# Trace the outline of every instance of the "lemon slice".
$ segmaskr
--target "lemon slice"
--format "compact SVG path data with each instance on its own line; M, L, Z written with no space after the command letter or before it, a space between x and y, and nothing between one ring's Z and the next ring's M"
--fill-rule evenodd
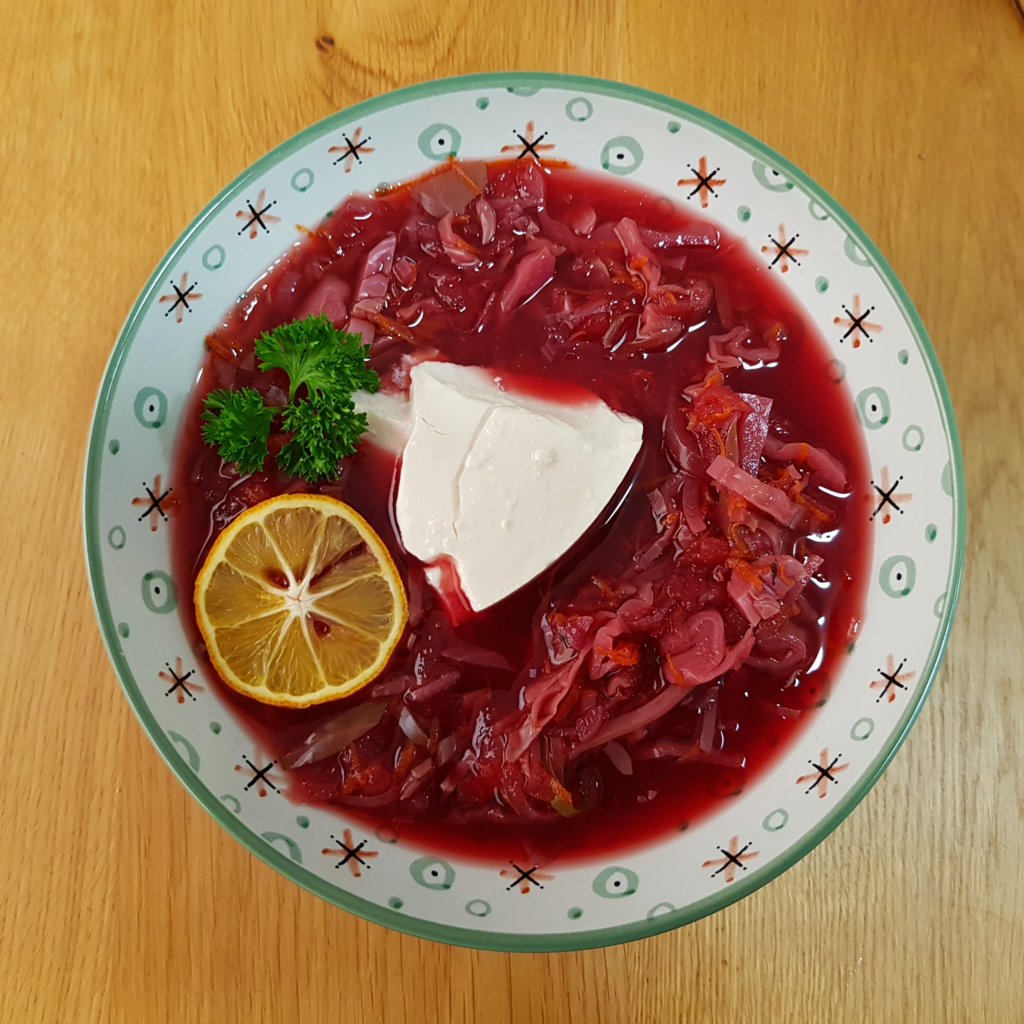
M399 574L382 540L357 512L338 500L322 495L283 495L254 506L235 519L217 538L196 580L194 595L196 619L214 666L228 686L259 701L280 706L303 707L350 695L374 679L385 667L408 621L406 594Z

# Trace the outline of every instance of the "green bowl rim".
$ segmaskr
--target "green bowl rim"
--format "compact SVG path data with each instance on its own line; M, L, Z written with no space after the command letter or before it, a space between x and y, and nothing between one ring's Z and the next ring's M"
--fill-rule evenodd
M148 735L179 780L214 819L253 854L293 882L325 900L370 921L418 937L464 947L507 952L561 952L608 946L652 936L693 922L718 911L753 893L799 861L840 825L875 784L907 736L926 699L946 649L960 594L966 551L966 504L963 459L959 434L946 382L923 324L906 291L877 247L840 204L790 161L744 131L689 104L638 87L596 78L536 72L512 72L469 75L429 81L377 96L328 116L277 146L222 190L188 226L162 259L129 313L103 375L90 433L84 483L84 535L92 598L107 648L125 692ZM207 223L244 186L313 139L354 120L411 100L493 88L570 88L635 101L713 130L796 182L831 214L868 254L913 331L941 402L942 419L953 455L954 542L943 616L922 675L924 683L869 769L810 832L752 876L687 907L630 924L578 932L514 935L439 924L389 910L332 886L272 848L231 813L187 765L149 711L122 650L111 611L101 567L98 505L102 455L112 396L123 365L148 303L178 256Z

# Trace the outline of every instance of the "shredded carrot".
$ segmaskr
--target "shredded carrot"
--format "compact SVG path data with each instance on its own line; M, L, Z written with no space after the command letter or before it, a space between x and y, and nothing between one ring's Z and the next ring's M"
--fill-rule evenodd
M319 229L311 229L301 224L294 225L298 231L304 234L309 238L313 240L319 240L333 246L335 244L331 238Z
M763 582L757 570L753 568L749 562L740 557L730 556L727 560L728 567L736 574L741 577L748 583L759 590L763 588Z
M832 521L833 517L832 513L813 499L805 494L801 493L802 488L791 495L792 500L806 509L810 515L820 523L827 523Z
M418 753L415 746L411 741L404 744L395 769L395 774L397 779L404 779L418 758Z
M381 313L373 313L370 318L383 334L411 343L415 343L415 337L408 327L393 319Z
M569 792L552 773L550 778L552 789L554 795L553 799L560 799L566 803L570 808L573 806L571 794Z
M688 683L682 673L678 670L670 659L666 659L663 665L663 670L669 677L671 683L690 689L692 685Z
M723 457L727 457L726 445L719 431L714 428L709 428L718 445L720 452Z
M640 653L637 644L631 641L625 641L610 648L596 648L596 653L608 658L621 666L628 667L636 665L640 662Z
M228 339L222 337L219 332L213 332L205 338L207 348L218 356L226 361L233 363L237 362L241 352L240 350L235 348Z
M438 175L445 173L457 165L454 157L449 157L447 161L419 176L397 184L390 189L387 193L388 197L399 195L425 182Z
M360 789L360 785L359 776L362 771L362 765L356 749L354 745L350 745L347 749L348 755L351 765L345 772L345 778L342 789L343 794L347 795L356 792Z

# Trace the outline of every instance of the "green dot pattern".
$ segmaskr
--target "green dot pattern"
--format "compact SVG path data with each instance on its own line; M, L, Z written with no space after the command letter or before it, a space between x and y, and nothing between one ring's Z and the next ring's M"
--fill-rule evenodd
M416 859L410 866L409 871L414 880L418 884L427 889L441 891L450 889L454 883L456 875L454 868L446 861L430 855Z
M667 902L661 902L651 907L646 914L647 920L653 920L664 915L672 912L677 909L674 904Z
M150 611L157 614L166 614L171 612L177 607L177 601L175 585L167 573L159 570L152 570L144 574L141 581L141 594L144 605Z
M888 393L885 389L878 386L873 386L863 390L857 395L856 406L858 417L865 428L869 430L876 430L884 426L889 422L891 415L891 405Z
M854 722L850 732L851 739L859 742L867 740L873 733L875 726L874 720L869 717L863 717Z
M577 97L569 100L566 104L565 109L566 116L572 121L577 122L583 122L589 119L593 113L593 104L586 97Z
M639 887L639 877L636 872L622 866L610 866L602 870L595 878L591 888L597 895L604 898L617 899L633 895Z
M879 574L879 583L883 593L892 598L901 599L907 597L912 592L916 579L916 565L914 559L907 555L892 555L882 563Z
M437 162L443 162L458 155L462 141L461 133L452 125L438 122L430 125L421 132L418 138L417 143L419 150L427 159Z
M642 165L644 158L644 150L636 139L630 136L621 135L608 140L602 149L600 156L601 166L606 170L617 175L624 176L632 173Z
M136 395L134 402L134 413L137 420L142 426L148 429L158 429L162 427L167 418L168 410L168 402L165 394L160 390L154 387L143 387Z

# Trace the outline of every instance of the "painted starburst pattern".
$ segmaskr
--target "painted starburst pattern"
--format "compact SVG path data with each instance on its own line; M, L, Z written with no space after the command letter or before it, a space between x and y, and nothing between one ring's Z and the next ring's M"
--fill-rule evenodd
M368 145L371 140L370 136L363 137L363 129L359 125L351 135L342 133L345 145L333 145L328 149L329 154L340 154L333 162L342 164L343 169L346 174L350 173L354 167L362 163L364 157L375 152L375 148Z
M897 490L903 481L902 475L893 479L892 475L888 466L883 466L880 471L878 481L871 480L871 484L877 494L877 506L869 517L873 520L880 517L883 525L889 524L893 518L893 513L903 515L903 507L911 501L913 496L911 492Z
M264 764L263 758L255 754L252 758L243 754L242 762L234 765L235 772L249 777L244 787L245 791L255 791L261 799L267 797L271 791L278 793L282 791L283 779L279 773L273 771L277 762L272 760Z
M534 120L529 120L526 125L525 132L512 131L518 142L501 147L501 153L515 153L517 160L529 156L540 162L544 153L553 151L556 147L553 143L542 141L549 135L546 131L538 134Z
M322 854L329 857L337 858L334 868L346 867L353 878L360 878L364 870L369 870L372 866L371 861L379 856L379 851L367 848L368 839L363 839L356 843L351 828L345 828L340 839L336 835L331 836L335 846L322 848Z
M800 266L800 258L809 255L810 250L796 247L796 242L800 236L799 232L790 235L783 224L779 224L777 235L769 234L769 243L761 247L761 253L772 257L769 266L778 269L784 274L788 272L792 266Z
M800 776L796 780L797 785L806 787L805 793L817 792L817 796L821 799L826 798L832 786L838 784L838 775L848 769L849 764L841 761L841 754L830 756L829 750L826 748L821 750L818 761L807 761L813 771Z
M905 659L898 662L893 654L889 654L886 659L886 669L879 668L877 677L870 682L870 689L877 692L876 703L882 702L893 703L896 699L899 691L907 689L908 684L916 678L916 671L905 671L904 667L906 663Z
M196 701L196 694L204 692L205 686L195 681L195 670L185 670L184 663L182 657L176 657L173 666L169 663L165 663L166 668L158 673L160 680L166 685L165 696L174 696L178 704L183 704L188 700Z
M688 165L692 176L677 180L677 186L691 189L686 195L686 199L698 198L702 208L707 209L710 199L718 196L718 189L727 184L727 178L717 176L721 170L718 166L710 168L707 156L701 156L695 168L692 164Z
M759 851L752 849L752 841L741 845L739 836L733 836L730 840L728 845L717 848L722 856L704 861L702 866L706 869L712 869L712 877L721 876L726 884L731 884L737 878L738 874L747 870L747 864L759 855Z
M850 342L853 348L859 348L864 341L873 342L873 335L883 332L883 326L879 323L870 321L866 319L876 310L874 306L864 307L860 294L855 294L851 303L842 307L842 315L834 317L833 322L836 326L842 329L843 333L839 339L841 343Z
M247 200L244 208L235 211L236 218L244 222L238 233L240 235L247 233L250 240L257 238L261 232L269 233L270 224L279 223L281 218L269 212L276 204L276 200L268 202L266 189L261 189L255 202Z
M502 879L509 880L505 888L509 891L516 889L524 896L536 889L544 890L546 884L554 879L555 875L541 871L536 865L526 869L515 862L510 862L510 867L501 869L499 873Z
M165 317L173 314L176 322L180 324L184 320L185 314L191 312L194 304L203 298L203 294L196 291L197 282L190 283L189 273L184 271L177 282L170 281L171 292L159 296L159 303L168 307L164 313Z
M135 496L130 503L135 507L143 510L138 516L138 522L148 521L150 531L156 533L161 523L166 523L178 513L179 503L177 497L173 495L171 487L163 488L161 474L156 474L151 485L143 481L145 496Z

